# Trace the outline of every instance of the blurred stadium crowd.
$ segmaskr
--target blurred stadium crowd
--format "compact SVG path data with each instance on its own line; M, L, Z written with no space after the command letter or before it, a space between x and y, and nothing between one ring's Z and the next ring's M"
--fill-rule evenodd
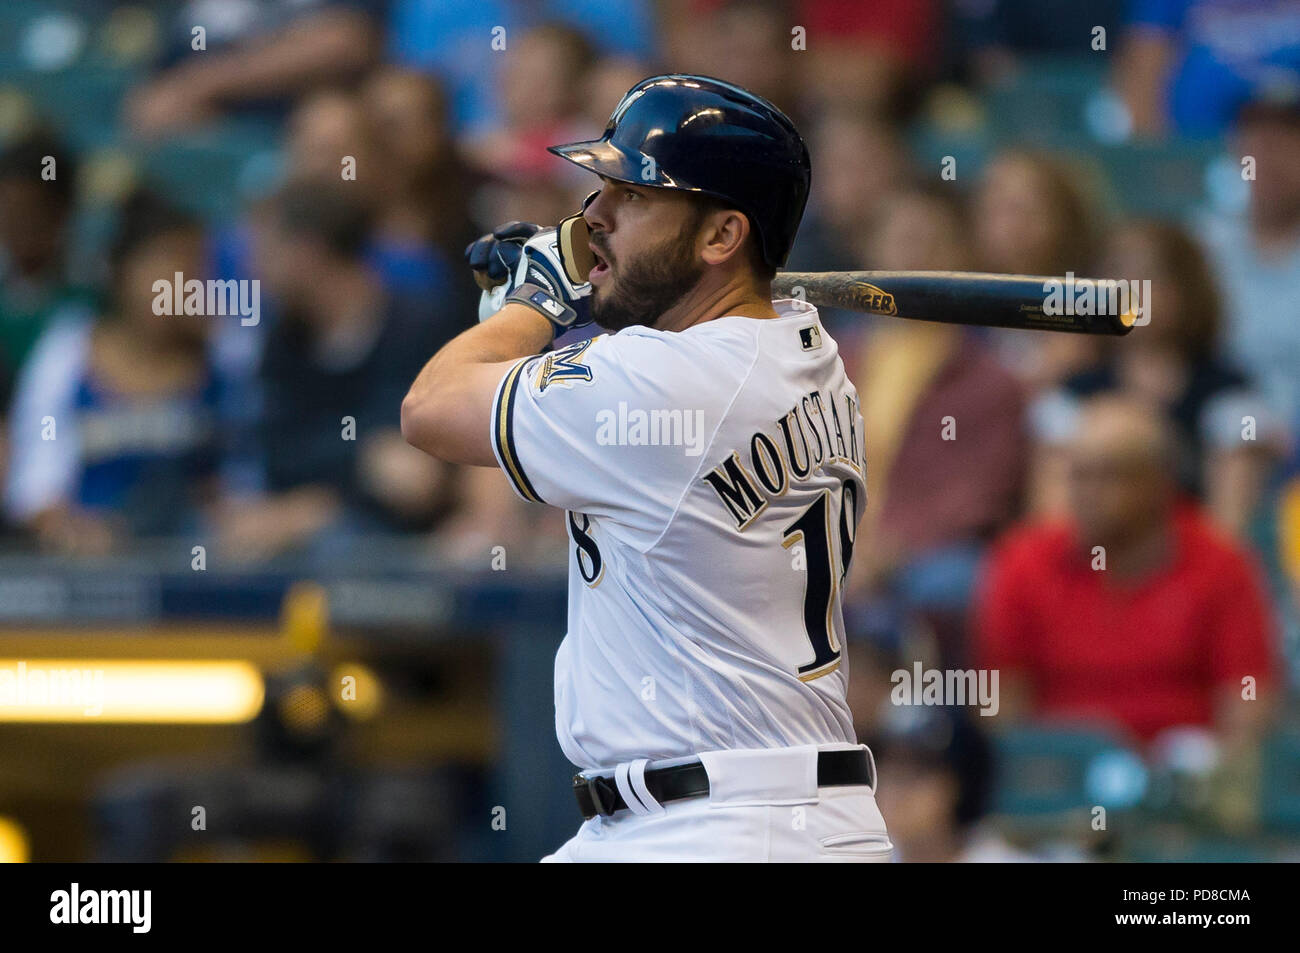
M465 243L503 220L554 222L575 209L592 183L543 147L596 136L623 91L655 71L701 72L743 84L789 111L811 145L814 190L789 269L926 269L1150 279L1151 324L1118 341L825 315L863 400L870 499L847 595L854 715L881 760L880 804L905 860L1300 856L1300 756L1294 707L1300 666L1300 6L1280 0L1101 0L789 0L194 0L182 3L7 0L0 8L0 534L5 553L57 561L146 553L159 538L202 543L221 565L319 570L389 546L418 547L438 566L488 574L494 546L510 554L512 572L564 563L561 517L517 500L498 471L443 467L404 445L397 426L401 396L428 355L475 319L478 293L460 259ZM891 672L931 669L997 668L1002 677L997 715L891 703ZM188 278L260 281L257 318L156 315L154 281ZM1145 841L1051 823L1079 799L1144 816Z

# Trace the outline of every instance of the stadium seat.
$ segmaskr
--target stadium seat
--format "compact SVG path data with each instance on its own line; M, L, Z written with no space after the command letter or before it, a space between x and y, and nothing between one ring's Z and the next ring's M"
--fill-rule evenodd
M1276 859L1276 850L1265 844L1248 842L1241 839L1227 839L1211 836L1198 836L1185 831L1161 828L1158 832L1139 835L1123 849L1122 860L1143 863L1239 863L1268 862Z
M988 112L998 140L1055 147L1064 140L1072 140L1075 149L1094 138L1087 121L1088 102L1106 85L1107 61L1104 57L1087 56L1082 58L1063 60L1058 57L1048 62L1028 60L1011 83L988 90Z
M1095 147L1095 154L1101 161L1123 207L1131 213L1139 215L1172 218L1182 217L1188 208L1201 204L1206 196L1206 171L1223 149L1218 143L1176 142L1165 144L1129 144Z
M1014 728L996 737L999 780L994 799L994 811L1014 819L1046 819L1100 804L1120 809L1131 807L1140 799L1145 783L1145 776L1139 760L1112 734L1085 727L1035 727ZM1098 797L1113 793L1113 798Z
M1300 835L1300 734L1293 732L1279 732L1268 739L1264 746L1262 764L1260 818L1263 824L1273 830Z

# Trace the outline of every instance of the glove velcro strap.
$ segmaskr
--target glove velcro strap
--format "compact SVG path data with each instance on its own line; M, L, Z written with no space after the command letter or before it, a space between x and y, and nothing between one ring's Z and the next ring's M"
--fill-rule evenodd
M505 298L506 302L516 302L527 305L537 311L558 329L566 329L573 325L577 317L577 312L550 291L540 285L532 283L526 283L521 285Z

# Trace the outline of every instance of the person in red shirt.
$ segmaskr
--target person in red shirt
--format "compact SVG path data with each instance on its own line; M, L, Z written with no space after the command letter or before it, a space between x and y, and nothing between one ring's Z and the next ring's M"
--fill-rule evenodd
M1261 575L1249 556L1214 528L1198 506L1177 494L1171 427L1157 412L1124 397L1106 396L1085 403L1069 451L1067 490L1070 519L1065 523L1035 524L1014 529L994 547L977 601L975 627L980 666L999 670L1003 715L1104 722L1145 741L1174 726L1201 726L1236 742L1255 735L1268 719L1277 671L1275 635Z

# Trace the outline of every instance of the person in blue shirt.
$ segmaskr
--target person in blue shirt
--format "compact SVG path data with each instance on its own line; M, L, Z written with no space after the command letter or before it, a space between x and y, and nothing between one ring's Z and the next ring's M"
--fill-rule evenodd
M1243 104L1263 91L1285 85L1300 86L1300 5L1291 0L1134 0L1115 71L1115 83L1129 110L1135 135L1157 137L1169 134L1210 138L1225 132Z
M215 416L221 386L208 361L205 340L212 320L238 319L159 313L155 281L179 273L192 280L202 273L202 236L195 222L149 193L140 191L127 200L110 258L111 282L106 304L97 312L72 313L51 324L38 340L20 374L9 421L11 456L4 501L9 520L29 531L40 546L53 551L101 554L127 546L134 538L185 533L198 525L203 504L213 493L219 442Z

